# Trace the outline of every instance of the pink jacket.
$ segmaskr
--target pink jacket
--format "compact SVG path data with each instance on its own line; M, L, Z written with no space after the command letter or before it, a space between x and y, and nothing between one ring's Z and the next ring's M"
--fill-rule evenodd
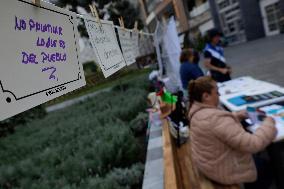
M255 165L252 156L252 154L262 150L263 149L272 142L276 135L276 129L272 123L267 121L263 122L263 125L257 129L255 133L251 134L245 131L237 118L232 113L219 109L215 107L199 103L194 103L189 113L189 118L191 122L190 132L192 152L192 157L193 161L199 170L206 176L214 181L223 184L238 184L246 182L252 182L256 180L257 174Z

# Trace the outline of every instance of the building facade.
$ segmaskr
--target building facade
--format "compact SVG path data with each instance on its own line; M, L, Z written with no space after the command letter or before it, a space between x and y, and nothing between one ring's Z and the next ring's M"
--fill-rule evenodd
M216 28L223 32L229 44L231 45L253 40L268 36L284 33L284 0L194 0L138 0L144 16L144 25L150 29L150 32L153 32L156 26L157 20L162 21L170 16L174 15L177 22L177 29L180 34L189 32L190 39L200 36L204 36L209 29ZM191 7L187 5L195 5Z
M210 10L210 6L208 1L207 1L196 5L189 13L189 29L191 36L197 36L199 35L204 36L208 30L209 30L215 27L212 17L211 11Z
M284 12L284 1L282 0L260 0L260 9L261 15L263 19L264 31L265 29L265 35L268 36L279 34L282 30L283 32Z
M186 1L182 0L139 0L140 6L145 8L143 8L143 12L145 12L147 16L146 15L146 19L144 23L148 27L151 32L153 32L156 26L158 20L159 21L163 22L162 21L167 19L171 16L174 16L177 23L177 29L180 34L189 30L188 17L188 12L186 9Z
M230 44L235 44L253 40L268 36L279 34L283 29L284 4L284 0L209 0L212 16L214 21L214 25L223 32L227 39Z

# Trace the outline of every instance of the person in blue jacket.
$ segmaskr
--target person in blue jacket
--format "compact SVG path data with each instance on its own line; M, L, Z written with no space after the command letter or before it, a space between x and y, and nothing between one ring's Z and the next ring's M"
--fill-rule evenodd
M181 62L180 70L180 74L183 90L185 97L188 97L188 85L191 80L194 80L202 76L204 76L203 72L196 62L195 63L194 51L191 49L186 49L182 51L180 58L180 64Z

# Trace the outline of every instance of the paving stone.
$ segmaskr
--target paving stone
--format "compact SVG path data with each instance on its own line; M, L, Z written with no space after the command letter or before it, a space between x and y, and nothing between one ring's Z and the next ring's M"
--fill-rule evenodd
M162 137L158 137L156 138L150 139L148 145L148 150L159 147L162 147L163 145L163 141Z
M147 161L149 161L159 159L163 157L163 148L161 147L156 147L158 148L153 148L147 151Z

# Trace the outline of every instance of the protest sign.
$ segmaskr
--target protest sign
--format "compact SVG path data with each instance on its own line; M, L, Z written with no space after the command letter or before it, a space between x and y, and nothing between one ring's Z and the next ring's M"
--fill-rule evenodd
M45 2L41 2L40 6L37 6L30 1L20 0L2 1L0 8L0 21L1 25L0 32L0 55L1 59L0 70L0 120L4 119L24 111L55 98L81 87L85 85L84 71L79 60L78 36L76 14Z
M126 66L126 64L121 51L119 47L114 28L113 23L114 22L102 20L101 19L100 23L94 18L88 16L84 16L84 20L89 36L92 45L96 56L96 60L95 60L100 66L105 77L107 77L111 75L119 70L125 66Z
M132 36L131 34L132 41L133 49L135 53L133 54L135 54L135 58L137 58L139 55L139 41L138 43L139 37L139 33L136 31L132 31Z
M133 50L133 45L131 37L131 35L130 31L122 28L117 28L120 43L123 55L127 65L131 65L132 64L136 61L135 59L136 53L134 48Z

